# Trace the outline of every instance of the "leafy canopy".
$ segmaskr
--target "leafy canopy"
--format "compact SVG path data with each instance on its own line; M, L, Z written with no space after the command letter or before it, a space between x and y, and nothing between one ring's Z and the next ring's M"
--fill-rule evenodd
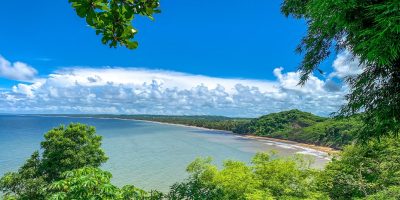
M161 199L163 194L156 192L148 193L131 185L127 185L121 188L114 186L111 182L111 173L102 170L98 168L90 167L82 167L84 168L77 169L63 173L63 179L53 183L47 188L47 199L52 200L87 199L96 199L101 200L105 199L110 200L133 200L137 199L144 200Z
M98 167L107 160L104 152L101 148L101 136L95 135L95 128L93 127L77 123L73 123L67 126L60 126L51 130L45 134L45 140L40 144L43 151L41 156L37 150L32 155L18 171L6 173L0 180L0 189L8 196L13 196L18 199L44 199L45 195L44 189L51 183L62 178L62 173L88 166L93 167Z
M378 197L384 195L390 199L399 199L392 197L400 196L400 153L400 141L392 138L384 138L380 141L370 141L364 145L350 145L345 148L338 158L333 159L325 168L321 176L319 183L321 190L326 191L332 199L345 200L369 197L367 199L383 199Z
M69 0L76 12L78 16L86 19L87 24L95 29L97 35L103 35L101 40L103 44L107 44L111 47L124 46L130 49L134 49L138 47L138 42L133 40L137 31L133 28L132 23L135 15L142 15L153 19L153 14L160 12L158 0Z
M207 199L222 200L228 200L232 199L243 200L247 199L251 200L294 199L327 199L326 194L318 190L316 186L316 176L317 172L309 168L309 163L305 160L296 158L288 159L272 159L271 155L266 153L258 153L253 159L251 166L239 161L225 161L222 169L218 171L217 166L211 164L211 158L198 158L188 166L187 170L191 176L184 182L175 184L168 195L169 199L184 199L203 200Z
M71 170L81 168L87 166L98 167L108 159L101 147L101 143L102 137L96 134L95 128L93 126L89 126L77 123L77 124L71 123L67 127L61 126L53 129L45 134L45 140L40 144L43 151L41 163L41 169L47 180L51 181L59 179L62 173Z
M398 135L400 128L400 33L400 0L354 0L350 1L334 0L284 0L281 8L284 15L307 20L308 31L298 47L297 51L304 54L304 58L300 66L301 76L300 84L304 84L312 73L332 52L349 51L360 60L360 66L364 71L359 75L347 78L350 88L350 92L346 97L348 103L341 108L339 115L350 115L361 111L365 111L364 120L364 127L359 136L362 140L389 135Z

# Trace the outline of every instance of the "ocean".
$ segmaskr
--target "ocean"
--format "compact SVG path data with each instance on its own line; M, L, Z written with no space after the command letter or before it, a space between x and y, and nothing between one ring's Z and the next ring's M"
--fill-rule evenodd
M131 184L147 190L154 189L165 191L174 183L182 180L188 176L185 170L187 165L197 157L212 157L215 164L221 166L224 160L231 159L244 161L249 163L254 153L275 150L278 156L292 156L297 153L307 155L315 160L314 167L322 167L329 159L327 154L313 150L288 144L266 140L260 140L250 139L228 133L224 131L218 131L149 122L130 120L87 118L55 117L9 115L0 115L0 176L9 171L16 171L34 151L40 149L40 143L43 139L43 135L52 128L62 124L66 125L72 122L77 122L95 126L98 134L103 136L103 147L109 159L101 168L113 174L113 183L119 186Z

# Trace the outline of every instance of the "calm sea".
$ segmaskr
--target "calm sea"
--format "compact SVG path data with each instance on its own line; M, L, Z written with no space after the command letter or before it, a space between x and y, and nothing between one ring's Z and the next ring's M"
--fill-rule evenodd
M132 184L145 189L157 189L165 192L170 185L187 177L185 170L186 166L197 157L212 156L216 164L221 165L224 159L233 159L248 162L256 152L276 150L279 156L289 156L296 153L307 154L315 158L315 166L321 166L327 162L326 154L308 149L270 141L248 139L226 133L222 131L214 131L178 126L128 120L81 118L53 117L23 116L0 115L0 176L8 171L16 170L30 155L34 151L40 148L39 144L43 138L43 134L48 130L61 124L67 124L71 122L78 122L88 124L96 127L97 133L103 136L103 147L109 158L108 162L101 167L113 173L113 182L118 185Z

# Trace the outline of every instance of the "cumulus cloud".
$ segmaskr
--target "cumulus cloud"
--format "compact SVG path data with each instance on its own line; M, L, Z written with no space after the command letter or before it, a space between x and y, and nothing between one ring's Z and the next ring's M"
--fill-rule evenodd
M333 71L324 79L312 75L303 87L298 85L300 72L285 72L284 68L280 67L273 70L274 80L258 80L234 78L220 78L160 70L151 70L143 68L121 68L115 67L93 68L74 67L56 71L41 79L35 78L37 71L25 63L19 62L11 63L4 58L0 56L0 76L15 80L23 81L10 88L0 89L0 112L13 113L79 113L142 114L197 115L218 115L252 117L274 112L291 109L299 109L321 115L326 115L336 111L345 102L344 97L348 90L346 85L340 82L343 78L361 73L362 69L357 58L347 51L337 55L332 65Z
M0 77L6 78L8 79L22 81L26 81L28 82L33 80L37 74L37 70L34 68L22 62L16 62L12 63L0 55Z
M333 72L329 75L329 79L330 78L336 77L342 79L350 76L354 76L360 74L363 70L361 64L360 66L360 61L358 57L353 56L350 52L346 50L346 51L339 53L333 63L334 72Z
M283 68L277 68L273 71L276 79L271 81L246 79L220 78L166 71L135 68L84 68L77 67L54 72L45 79L41 79L29 84L21 83L16 85L9 91L0 91L0 112L39 113L84 113L143 114L208 115L219 115L253 117L272 112L296 108L322 115L327 115L337 110L340 105L344 103L343 95L347 92L342 88L333 91L326 88L327 82L314 76L302 87L297 85L300 74L296 72L289 72L285 73Z

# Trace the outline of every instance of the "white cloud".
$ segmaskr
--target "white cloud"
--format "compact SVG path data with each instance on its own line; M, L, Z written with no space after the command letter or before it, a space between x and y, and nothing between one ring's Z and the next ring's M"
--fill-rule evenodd
M341 79L351 76L354 76L359 74L362 73L363 69L360 65L360 61L358 57L353 56L350 52L346 50L346 51L339 53L333 63L333 67L335 71L330 74L329 78L337 77Z
M166 71L135 68L84 68L76 67L55 72L44 79L40 79L31 84L18 84L9 91L0 92L0 112L39 113L107 113L138 114L164 114L189 115L200 114L255 117L267 113L296 108L322 115L326 115L337 110L340 105L344 103L343 96L346 92L343 87L333 91L326 88L327 82L314 76L302 87L297 85L299 78L299 72L292 72L284 73L283 68L277 68L273 71L277 79L272 81L226 78L219 78Z
M16 62L12 63L10 62L0 55L0 77L2 77L13 80L24 81L28 81L26 82L32 81L35 77L37 73L37 70L30 66L22 62Z

